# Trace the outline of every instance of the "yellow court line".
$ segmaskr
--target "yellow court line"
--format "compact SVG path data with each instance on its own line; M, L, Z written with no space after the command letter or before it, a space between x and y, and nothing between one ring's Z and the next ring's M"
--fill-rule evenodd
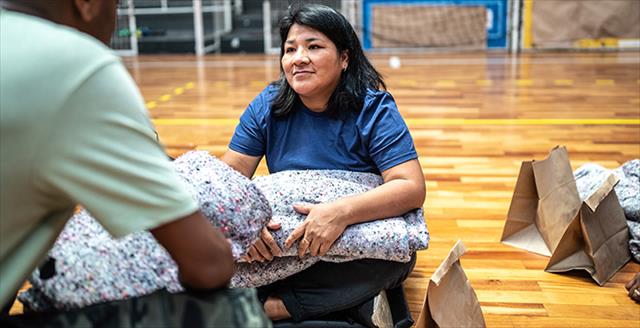
M640 118L636 119L450 119L445 118L441 119L407 119L405 120L408 125L506 125L601 125L640 125ZM196 125L205 126L236 126L238 123L238 119L153 119L154 124L158 126L192 126Z
M449 119L446 118L442 119L404 119L408 125L640 125L640 118L636 119Z
M517 79L516 81L516 85L519 86L531 86L535 83L534 82L533 80L525 79Z
M190 126L197 125L207 126L211 125L216 126L234 126L238 124L239 120L237 119L153 119L154 125L159 126L173 126L186 125Z
M436 88L437 87L454 87L457 85L455 81L451 80L440 80L435 83Z
M483 86L491 86L493 83L493 81L491 80L476 80L476 85Z
M533 42L532 33L532 29L533 3L532 5L533 0L524 0L523 21L523 29L522 27L523 39L522 46L526 49L531 49Z
M415 80L409 79L402 79L398 81L399 84L403 86L417 86L418 84L419 83Z
M599 86L611 86L615 84L615 82L614 80L606 79L600 79L595 81L595 84Z
M172 95L169 93L165 94L164 94L154 101L148 101L146 104L147 109L153 109L157 107L159 102L167 102L172 99ZM188 90L193 88L195 83L191 82L187 82L183 87L177 87L173 90L173 94L177 96L182 95L185 91L185 89Z
M573 80L565 79L556 79L555 81L554 79L554 84L560 86L569 86L573 85Z
M266 87L268 83L269 82L267 82L263 80L252 80L254 81L250 81L250 86L253 87Z

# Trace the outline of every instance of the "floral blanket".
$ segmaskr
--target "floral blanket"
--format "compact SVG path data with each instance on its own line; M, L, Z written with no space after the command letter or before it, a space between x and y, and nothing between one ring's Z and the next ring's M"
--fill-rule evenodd
M176 292L184 290L177 279L177 267L165 249L147 231L135 233L120 239L115 239L85 210L71 218L49 253L49 260L32 274L30 280L32 287L18 296L20 301L34 311L77 308L99 303L148 294L160 289ZM368 173L324 170L316 171L286 171L250 180L244 177L207 152L195 151L184 154L173 162L175 168L200 206L203 214L231 240L233 256L238 260L248 250L270 218L281 223L281 229L274 231L275 240L282 246L287 237L305 217L295 212L291 205L298 203L319 203L370 190L383 182L380 176ZM417 209L402 216L349 226L325 256L298 258L295 253L296 244L284 256L267 263L238 263L237 270L231 282L232 287L251 287L264 285L290 276L321 260L339 262L365 258L384 259L405 262L410 260L411 254L428 246L429 236L421 209Z

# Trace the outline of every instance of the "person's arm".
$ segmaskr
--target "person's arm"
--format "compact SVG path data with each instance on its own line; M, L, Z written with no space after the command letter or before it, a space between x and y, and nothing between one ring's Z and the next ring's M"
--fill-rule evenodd
M220 159L225 163L251 180L262 157L260 156L252 156L243 154L233 150L229 149Z
M285 247L289 248L297 240L302 238L298 251L299 256L303 256L307 251L313 256L324 255L346 227L352 224L401 215L413 209L421 207L424 203L426 192L424 177L418 160L414 159L385 170L382 174L384 180L383 184L365 193L342 198L333 202L310 205L294 205L294 209L300 213L308 215L306 220L292 232L285 243Z
M269 102L266 96L268 87L250 103L241 116L229 144L229 148L225 154L220 158L223 162L230 166L251 180L259 163L265 153L266 147L266 122L265 113L269 111Z
M227 285L234 272L234 264L230 245L221 233L207 221L199 210L192 214L150 230L156 239L170 254L179 267L179 278L182 284L188 287L198 289L209 289L223 287Z
M155 134L144 107L144 103L134 83L123 66L115 60L110 64L100 67L76 88L50 125L49 139L35 161L39 164L34 171L34 181L57 200L65 195L69 202L80 204L117 239L138 231L149 230L166 249L177 264L181 280L186 286L197 289L219 288L227 284L233 272L233 261L230 248L223 236L200 214L197 204L167 158L163 148L156 140Z

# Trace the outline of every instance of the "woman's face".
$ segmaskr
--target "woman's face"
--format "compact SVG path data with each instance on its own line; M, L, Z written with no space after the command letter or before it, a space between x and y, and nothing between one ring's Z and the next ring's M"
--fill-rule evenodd
M345 51L339 55L335 45L329 38L319 31L303 25L293 24L290 29L284 45L284 52L281 62L284 73L289 84L307 106L312 103L322 102L324 107L339 82L342 70L348 66L348 57Z

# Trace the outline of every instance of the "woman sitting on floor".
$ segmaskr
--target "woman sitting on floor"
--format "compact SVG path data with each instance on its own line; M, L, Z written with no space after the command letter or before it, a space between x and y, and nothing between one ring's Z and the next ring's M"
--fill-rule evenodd
M425 198L425 182L411 135L390 94L379 89L385 87L383 79L366 58L356 34L344 16L329 7L318 5L304 5L290 8L288 14L280 21L281 49L281 72L279 80L273 83L254 99L241 117L227 152L221 159L246 176L252 177L262 157L266 156L267 165L271 173L287 170L332 169L382 174L384 181L382 185L362 194L346 197L333 202L311 205L294 205L295 210L308 217L289 237L285 247L290 247L299 240L298 253L301 257L308 253L312 256L324 255L348 225L399 215L422 206ZM291 319L297 321L319 318L342 311L365 313L373 311L373 298L383 290L395 287L404 281L415 265L415 253L408 263L366 259L340 263L320 262L297 274L258 289L267 314L272 320ZM282 253L266 227L247 255L249 261L269 261ZM352 318L366 325L375 325L368 319ZM269 229L278 229L277 223L270 223Z

